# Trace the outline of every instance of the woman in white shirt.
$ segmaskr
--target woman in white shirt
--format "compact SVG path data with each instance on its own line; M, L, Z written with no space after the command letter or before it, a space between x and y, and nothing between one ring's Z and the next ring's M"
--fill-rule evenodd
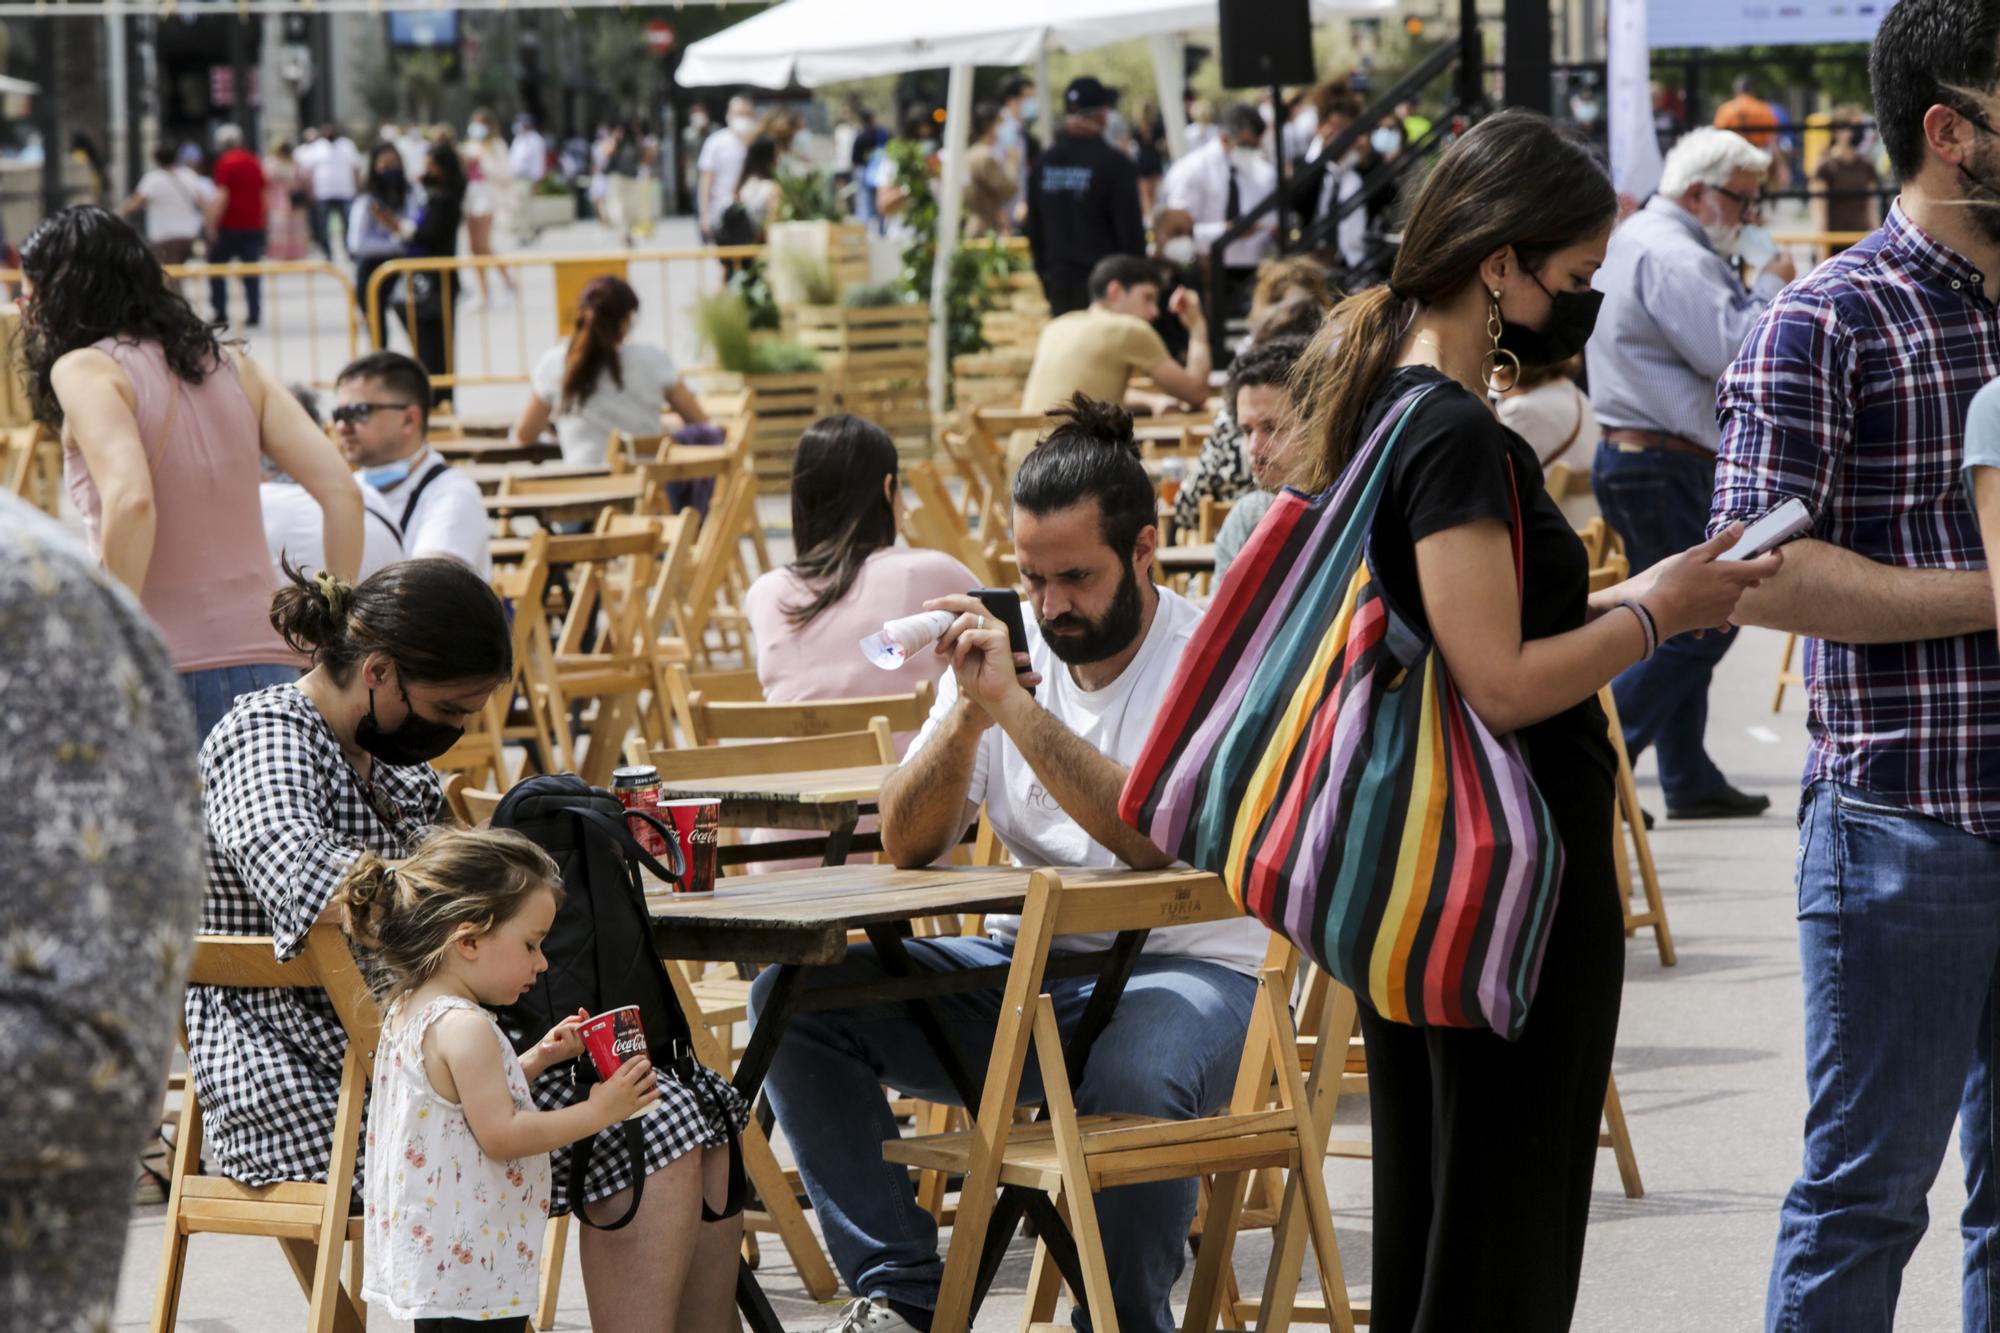
M708 421L693 393L682 382L666 349L649 343L626 344L640 303L632 287L620 278L607 276L592 280L582 292L571 338L547 351L537 362L531 377L531 395L513 432L516 441L535 441L553 424L566 463L596 465L606 462L611 431L635 437L657 437L663 433L662 404L669 404L686 424Z
M176 148L170 143L161 143L153 152L154 167L141 177L131 197L123 205L120 213L129 217L144 211L143 232L150 248L162 264L186 264L192 256L194 243L206 233L216 192L212 183L187 166L177 165Z
M1516 387L1501 398L1497 409L1500 421L1525 439L1535 450L1545 471L1562 459L1587 473L1597 429L1590 401L1573 376L1580 367L1580 359L1523 371Z

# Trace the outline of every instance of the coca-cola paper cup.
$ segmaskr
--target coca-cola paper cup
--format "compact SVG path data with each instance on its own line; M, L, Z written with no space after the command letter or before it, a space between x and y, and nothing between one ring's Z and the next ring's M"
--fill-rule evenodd
M671 827L679 844L685 869L682 879L674 888L677 894L708 894L713 892L716 883L718 834L720 823L720 803L712 799L693 798L661 802L657 816Z
M636 1006L623 1006L589 1018L578 1027L578 1033L602 1080L611 1079L627 1060L645 1056L648 1050L640 1009ZM656 1111L661 1103L655 1102L625 1118L636 1119Z

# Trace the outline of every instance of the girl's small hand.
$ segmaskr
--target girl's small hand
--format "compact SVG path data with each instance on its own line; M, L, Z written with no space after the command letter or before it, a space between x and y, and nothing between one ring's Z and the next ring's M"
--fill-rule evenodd
M587 1010L580 1009L576 1014L561 1021L537 1044L541 1067L545 1069L555 1064L575 1058L583 1054L585 1049L578 1033L579 1026L590 1017Z
M650 1061L643 1056L624 1063L611 1078L592 1086L588 1100L605 1112L607 1126L616 1124L656 1101L659 1096Z

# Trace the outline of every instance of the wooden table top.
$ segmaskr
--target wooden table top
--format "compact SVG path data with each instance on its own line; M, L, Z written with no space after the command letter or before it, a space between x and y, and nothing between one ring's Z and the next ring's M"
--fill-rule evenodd
M452 462L502 462L533 463L553 461L561 459L561 449L553 442L518 443L506 438L487 438L467 436L462 438L434 439L428 442L443 457Z
M645 899L660 953L670 958L777 963L828 964L845 958L849 930L928 916L1018 912L1025 903L1034 874L1058 874L1066 893L1077 893L1063 919L1089 931L1164 927L1237 918L1241 914L1217 876L1191 869L1145 872L1062 868L1047 873L1010 867L935 866L903 871L887 865L850 865L721 878L713 895L678 896L667 890L649 891Z
M518 495L488 495L483 497L487 512L494 515L531 515L550 520L559 520L571 517L588 517L607 506L631 506L639 499L637 486L627 484L619 486L610 485L584 490Z
M495 493L506 478L551 479L600 478L609 481L614 475L607 464L546 463L542 464L478 461L459 465L488 495ZM729 448L721 445L675 445L663 464L652 464L665 469L666 480L689 480L721 474L729 462Z
M662 782L661 800L693 799L704 798L813 805L848 803L873 803L878 800L883 783L897 765L876 765L796 773Z
M1160 547L1154 557L1162 569L1172 571L1193 571L1213 569L1216 561L1215 546L1210 544L1202 544Z

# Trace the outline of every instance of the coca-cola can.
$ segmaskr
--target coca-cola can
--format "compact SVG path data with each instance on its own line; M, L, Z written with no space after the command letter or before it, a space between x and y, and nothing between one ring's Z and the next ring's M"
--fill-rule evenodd
M612 790L628 811L636 811L660 817L661 781L656 767L652 765L636 765L617 769L613 773ZM667 854L665 835L647 821L628 819L628 826L640 848L657 858Z
M720 824L720 803L714 799L693 798L660 802L659 815L671 828L679 845L685 869L680 883L675 885L675 892L685 894L712 894L716 883L718 839Z

